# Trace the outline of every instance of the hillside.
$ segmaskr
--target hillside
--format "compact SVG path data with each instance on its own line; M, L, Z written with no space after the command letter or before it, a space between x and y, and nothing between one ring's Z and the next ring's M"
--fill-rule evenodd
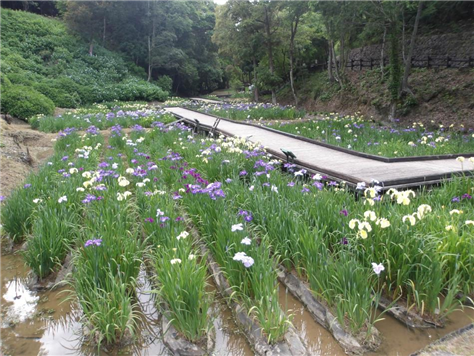
M414 69L410 77L409 83L414 96L405 97L397 109L397 117L400 121L409 123L422 121L428 123L432 122L448 124L456 123L471 127L473 126L474 100L474 69ZM390 108L390 96L387 83L388 75L385 73L383 80L379 68L360 72L348 70L347 75L348 82L342 91L337 83L330 83L327 78L327 72L311 73L296 82L296 89L300 100L299 104L309 111L324 112L336 112L352 114L358 111L367 116L372 116L377 119L387 119ZM293 103L290 87L286 87L279 92L279 103Z
M117 100L165 100L168 94L165 90L144 80L145 74L143 69L126 60L120 55L96 45L93 56L88 55L89 46L80 37L70 33L62 21L26 12L2 9L1 14L2 29L1 34L2 56L1 77L2 111L23 119L27 119L36 113L51 114L55 107L73 108L82 105L97 102Z

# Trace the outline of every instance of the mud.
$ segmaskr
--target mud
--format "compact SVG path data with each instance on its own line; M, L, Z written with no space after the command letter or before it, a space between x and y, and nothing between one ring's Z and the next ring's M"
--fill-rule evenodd
M26 122L13 118L11 124L7 124L6 120L0 119L0 126L1 131L0 136L0 187L1 195L6 195L10 192L23 181L27 174L36 169L43 161L54 153L53 146L54 142L50 141L58 135L56 134L49 134L40 132L32 129Z

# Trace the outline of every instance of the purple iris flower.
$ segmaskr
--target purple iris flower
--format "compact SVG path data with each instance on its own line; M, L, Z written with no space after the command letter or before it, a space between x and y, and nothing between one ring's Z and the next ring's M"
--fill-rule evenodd
M84 247L93 246L100 246L102 242L102 239L90 239L92 240L88 240L84 245Z

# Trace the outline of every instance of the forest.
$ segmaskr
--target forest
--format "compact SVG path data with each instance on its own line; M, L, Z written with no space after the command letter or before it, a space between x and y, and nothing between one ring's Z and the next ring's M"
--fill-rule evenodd
M279 93L282 100L298 106L305 98L305 84L310 76L321 83L314 85L310 95L311 99L354 89L347 72L350 65L349 55L352 49L381 43L376 69L385 89L385 100L392 116L415 101L409 78L413 70L414 46L418 36L447 32L460 32L465 24L471 23L474 16L474 3L462 1L419 2L415 1L372 1L358 2L278 1L274 2L229 0L222 5L204 1L138 1L124 2L90 1L84 2L62 1L27 2L4 1L1 7L29 11L58 19L67 26L69 33L80 36L82 43L76 50L93 57L101 56L104 49L110 51L105 58L119 55L140 79L158 85L161 89L180 95L207 94L217 89L232 88L239 92L251 86L254 101L268 100L275 104ZM9 67L10 52L14 48L23 59L57 68L61 59L60 41L48 41L43 38L29 44L29 48L18 48L8 34L28 30L11 28L7 18L14 16L4 11L3 28L4 68L1 74L16 85L18 71ZM45 75L56 80L59 74L57 69ZM108 98L95 97L88 101L102 101ZM73 76L72 80L77 83L81 80Z

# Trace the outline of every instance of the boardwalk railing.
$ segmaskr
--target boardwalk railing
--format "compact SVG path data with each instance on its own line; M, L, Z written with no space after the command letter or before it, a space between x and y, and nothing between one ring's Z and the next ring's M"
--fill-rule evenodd
M474 68L474 56L470 56L467 58L461 59L448 56L427 56L423 57L414 57L410 60L413 68ZM361 70L365 68L374 69L372 68L380 67L381 63L381 58L371 58L367 59L350 59L346 65L346 68L353 70ZM327 69L327 62L322 64L316 65L309 68L310 71L315 71ZM384 66L389 64L388 58L384 57L383 62Z

